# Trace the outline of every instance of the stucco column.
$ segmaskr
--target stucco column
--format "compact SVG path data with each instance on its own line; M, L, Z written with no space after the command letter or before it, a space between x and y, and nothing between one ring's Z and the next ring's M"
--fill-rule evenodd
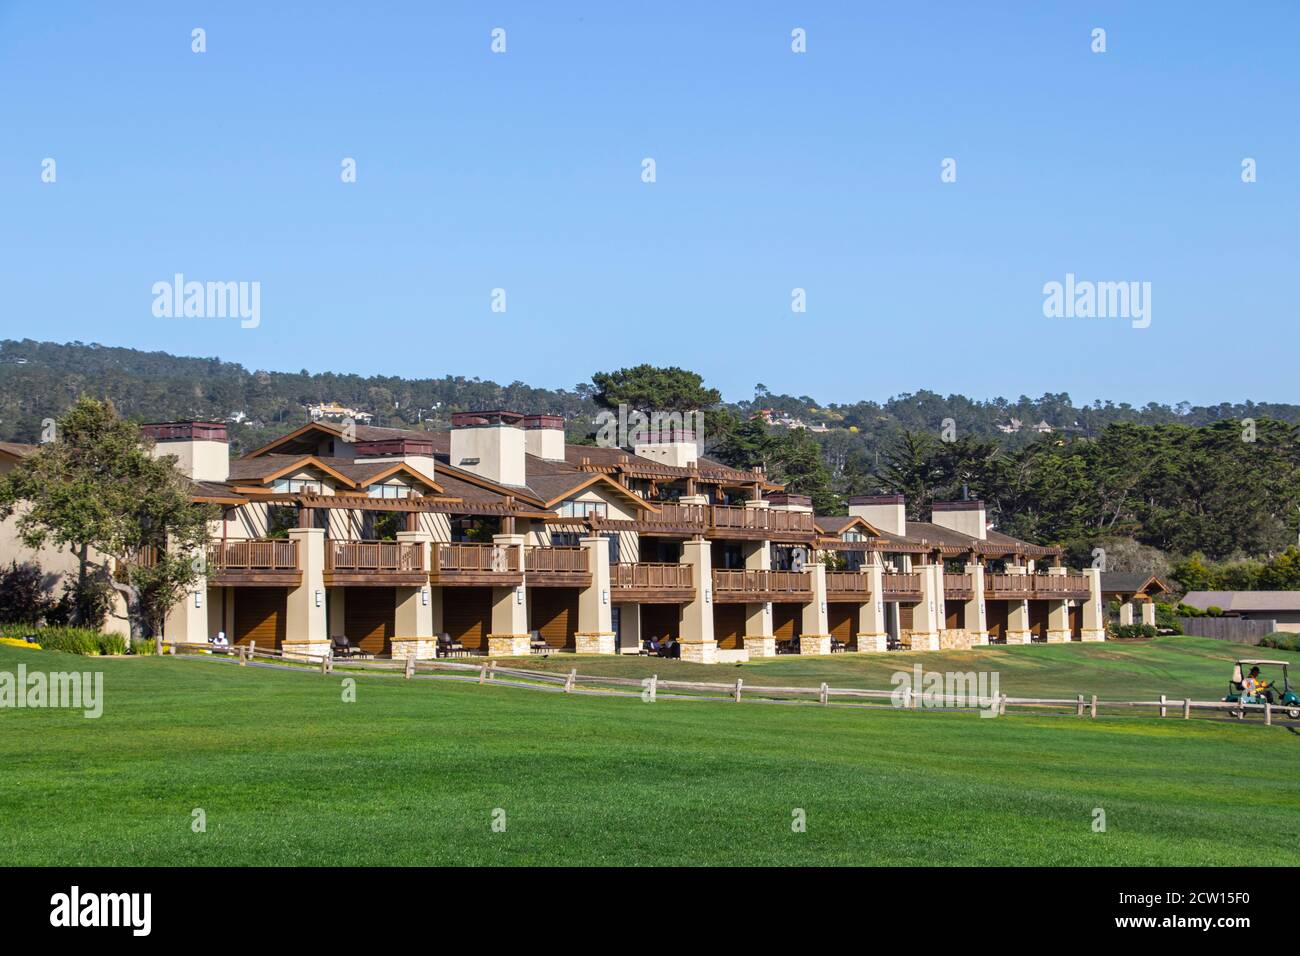
M987 626L986 604L984 591L985 569L982 562L972 562L965 565L965 572L972 577L972 597L965 602L964 613L965 626L972 646L987 645L989 641Z
M1050 600L1048 604L1048 612L1046 636L1047 643L1063 643L1071 640L1069 625L1068 602L1064 600ZM1047 570L1047 575L1053 577L1064 577L1067 573L1067 569L1063 567L1052 567Z
M581 545L585 549L592 577L591 585L580 591L578 630L575 636L576 652L584 654L616 654L616 636L613 630L609 554L609 542L602 536L581 538Z
M773 657L776 653L771 602L754 602L745 605L746 620L743 646L750 659ZM746 570L771 570L771 541L759 541L746 544L745 565ZM748 501L745 508L766 509L768 502Z
M1119 624L1122 626L1131 626L1134 622L1134 608L1132 600L1130 599L1122 602L1119 609Z
M832 651L828 620L825 566L820 563L813 563L807 567L812 588L812 600L803 606L802 617L802 632L799 638L799 654L804 655L828 654Z
M1154 600L1148 599L1140 602L1141 614L1141 623L1145 625L1155 626L1156 622L1156 609Z
M169 609L164 621L163 636L170 643L207 643L209 637L216 634L209 629L210 597L220 595L214 590L210 596L205 567L179 601ZM120 594L114 590L113 595Z
M859 605L857 628L857 651L862 652L885 652L887 648L887 633L885 619L885 605L883 599L883 576L884 570L876 554L872 554L870 563L864 569L868 576L870 600Z
M939 625L941 620L943 596L942 565L928 564L912 564L912 570L920 577L921 599L915 606L913 613L913 625L911 639L911 649L915 651L940 650Z
M415 657L419 659L431 659L436 657L436 644L433 626L433 603L431 586L427 582L419 586L400 586L395 588L396 597L394 636L390 646L393 658ZM396 536L399 543L410 545L421 550L423 562L420 566L427 570L430 566L430 545L432 535L424 531L398 532Z
M1088 581L1090 595L1082 610L1082 640L1088 642L1105 640L1105 626L1104 607L1101 589L1100 570L1096 568L1088 568L1083 572Z
M488 653L492 656L527 656L530 651L530 638L528 633L527 600L525 585L521 584L513 587L493 587L492 595L491 631L488 636ZM513 549L517 556L517 567L522 570L524 566L524 534L498 534L493 536L494 545L507 549Z
M625 654L638 654L641 648L640 604L625 603L619 605L619 612L620 624L618 636L619 652Z
M1029 628L1029 612L1027 599L1007 600L1007 617L1006 640L1007 645L1018 644L1031 644L1032 634ZM1008 565L1005 569L1008 574L1015 575L1024 575L1028 573L1026 567L1021 565Z
M680 629L681 659L703 663L715 663L717 646L714 638L713 619L713 594L710 543L701 537L684 542L681 561L692 566L693 599L682 607Z
M302 575L301 585L288 591L286 606L286 629L283 649L286 655L320 657L329 654L330 643L327 625L326 594L324 582L325 556L325 530L316 528L297 528L288 530L288 539L297 542L298 560Z

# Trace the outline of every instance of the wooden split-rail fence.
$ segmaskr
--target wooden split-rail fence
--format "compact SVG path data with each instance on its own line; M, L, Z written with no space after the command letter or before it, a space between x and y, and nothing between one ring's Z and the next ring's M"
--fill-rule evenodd
M204 644L164 643L165 653L187 656L214 656L235 661L240 667L256 662L301 670L318 670L321 675L363 673L451 680L571 693L607 694L613 696L637 696L650 703L664 695L677 700L730 700L734 702L805 703L869 706L871 701L889 702L890 706L908 709L979 709L1005 715L1008 707L1029 709L1040 708L1067 712L1072 709L1077 717L1096 719L1102 710L1132 716L1191 719L1193 715L1245 717L1248 712L1261 714L1265 725L1272 725L1279 712L1287 717L1287 708L1270 704L1243 704L1172 697L1162 694L1154 700L1116 700L1081 694L1071 698L1036 698L1002 695L960 700L942 697L938 708L925 702L928 696L905 687L896 691L833 687L824 682L817 686L782 686L747 684L742 677L730 682L709 682L663 679L656 674L646 678L628 678L603 675L580 675L575 667L564 673L501 666L494 658L481 663L463 663L441 660L359 660L287 654L281 649L259 648L254 643L223 647Z

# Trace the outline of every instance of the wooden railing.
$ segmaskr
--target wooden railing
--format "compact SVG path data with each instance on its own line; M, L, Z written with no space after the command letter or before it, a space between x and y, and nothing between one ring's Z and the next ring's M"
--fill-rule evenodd
M908 593L919 592L921 588L920 574L916 572L901 573L896 571L882 574L882 586L885 592L901 592Z
M810 572L754 570L713 570L714 588L716 592L767 592L790 593L807 592L811 590Z
M1028 574L989 573L985 575L985 592L997 598L1019 599L1026 598L1032 593L1032 582Z
M973 580L973 575L969 573L950 573L944 572L944 587L946 591L971 591L974 585Z
M434 546L434 569L441 571L480 572L516 572L520 571L518 548L484 543L439 543Z
M326 543L326 569L330 571L407 571L420 572L424 570L424 550L422 544L388 541L354 541L332 540Z
M811 513L767 508L750 508L726 505L711 505L709 519L711 528L721 531L733 530L786 532L791 531L811 533L815 531L814 517Z
M525 570L531 573L563 572L568 573L586 573L590 571L586 547L545 547L535 546L525 549Z
M869 594L870 590L870 575L866 572L842 571L826 571L826 585L828 592L847 592Z
M240 539L215 542L208 545L206 558L207 568L217 571L267 570L278 571L299 571L298 543L292 540L274 539Z
M611 588L616 589L689 589L693 588L692 579L692 566L688 564L672 563L637 562L635 563L617 563L611 566Z
M1075 592L1087 592L1089 588L1086 574L1068 574L1060 575L1036 574L1027 576L1032 580L1034 591L1048 593Z

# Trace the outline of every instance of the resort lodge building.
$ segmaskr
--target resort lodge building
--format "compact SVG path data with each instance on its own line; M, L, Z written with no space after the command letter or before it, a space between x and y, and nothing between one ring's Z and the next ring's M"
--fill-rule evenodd
M337 636L377 656L433 658L443 646L497 656L567 650L587 654L637 653L647 640L678 642L682 659L704 662L754 659L779 653L882 652L896 648L936 650L985 644L1105 640L1100 572L1063 568L1059 549L1036 546L990 530L981 501L935 503L930 522L908 522L901 495L852 498L848 516L818 517L805 497L787 493L759 471L741 471L700 456L690 433L625 449L566 444L562 418L487 410L453 415L450 432L431 432L313 421L233 461L222 423L177 422L142 425L159 455L175 455L198 500L220 506L199 583L166 620L166 640L205 643L222 631L229 641L314 657L326 655ZM9 446L11 460L25 447Z

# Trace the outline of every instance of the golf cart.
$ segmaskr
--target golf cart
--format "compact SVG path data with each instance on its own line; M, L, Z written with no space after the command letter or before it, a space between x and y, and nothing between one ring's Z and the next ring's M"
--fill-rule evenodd
M1286 710L1288 717L1300 720L1300 699L1289 684L1288 669L1288 662L1273 660L1240 660L1235 663L1229 686L1229 694L1222 699L1226 702L1252 704L1262 704L1269 702ZM1266 667L1281 667L1282 679L1282 687L1277 689L1275 680L1266 681L1262 673L1255 694L1244 693L1243 682L1251 667ZM1236 716L1244 717L1245 709L1234 712Z

